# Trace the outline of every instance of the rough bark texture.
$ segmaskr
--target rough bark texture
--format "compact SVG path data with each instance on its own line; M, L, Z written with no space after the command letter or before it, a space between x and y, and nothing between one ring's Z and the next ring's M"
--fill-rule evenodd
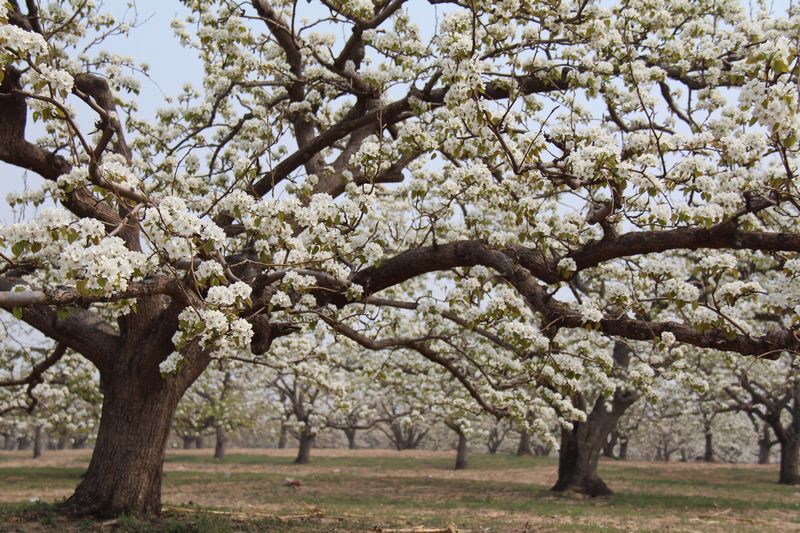
M572 491L591 496L611 495L612 491L598 475L597 468L600 454L609 434L613 429L626 409L636 401L636 395L617 392L614 397L611 411L606 411L603 398L598 398L586 422L573 423L573 430L562 430L559 458L558 480L552 488L553 491Z
M181 396L167 380L160 387L154 383L154 390L136 389L132 390L119 386L106 387L100 426L94 451L87 473L75 492L64 504L67 511L78 515L115 516L124 512L134 512L140 514L159 514L161 509L160 494L163 461L173 413Z
M315 435L310 433L302 432L300 434L299 441L298 454L295 460L295 464L308 464L310 460L310 453L315 439Z
M525 431L520 433L520 438L516 453L517 456L533 456L534 454L531 445L531 441L529 433Z

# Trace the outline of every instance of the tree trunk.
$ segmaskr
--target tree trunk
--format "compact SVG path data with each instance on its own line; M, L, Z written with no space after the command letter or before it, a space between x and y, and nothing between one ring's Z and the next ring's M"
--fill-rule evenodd
M798 471L798 462L800 450L800 436L790 435L780 443L780 453L781 457L779 481L780 484L800 484L800 475Z
M769 464L770 454L771 449L775 442L771 440L771 431L768 425L764 424L761 436L758 441L759 450L758 455L758 464Z
M703 460L706 462L715 462L715 457L713 443L713 435L710 430L705 433L705 448Z
M618 439L618 432L615 430L613 430L604 444L602 453L604 457L610 458L614 458L614 449L616 446Z
M223 459L225 454L225 447L227 439L224 429L219 425L215 425L215 442L214 459L219 461Z
M357 449L356 436L356 429L345 429L344 432L347 438L348 442L348 449L352 450Z
M85 448L88 437L86 436L79 436L81 437L76 437L73 441L72 445L72 449L81 449Z
M62 450L66 449L69 441L68 437L64 436L62 436L58 438L57 442L56 447L58 450Z
M17 443L17 449L20 451L24 451L30 449L32 441L31 440L28 436L23 436L18 438Z
M459 440L458 438L457 452L455 466L455 470L467 469L468 440L465 434L461 430L458 433Z
M315 434L307 433L305 430L300 433L298 454L294 462L296 464L308 464L310 460L310 454L315 438Z
M520 439L516 453L517 456L534 456L533 451L531 446L531 442L530 435L527 431L522 431L520 435Z
M182 446L184 450L188 450L192 448L195 441L195 437L187 436L183 436L185 437L182 437L183 444Z
M286 447L288 430L286 424L282 421L281 423L279 437L277 445L277 449L285 449Z
M111 517L124 513L144 515L161 513L161 486L163 463L172 417L185 388L178 384L177 376L162 378L155 367L148 380L125 374L125 369L118 369L113 378L104 382L102 415L92 458L86 474L74 493L64 504L65 510L72 514Z
M198 449L203 449L204 447L204 440L203 436L199 435L194 439L195 448Z
M551 490L556 491L573 491L593 497L612 494L611 490L599 476L597 470L599 458L604 443L626 409L635 402L637 395L633 393L622 393L617 391L613 398L611 411L605 411L605 398L599 397L585 422L574 422L571 430L562 429L559 457L558 480ZM578 397L577 407L583 409L585 404L582 397Z
M627 460L628 444L628 439L624 437L620 439L619 446L619 453L618 458L621 460Z
M33 458L37 458L41 456L42 452L43 444L42 425L37 425L35 429L34 436L33 454Z

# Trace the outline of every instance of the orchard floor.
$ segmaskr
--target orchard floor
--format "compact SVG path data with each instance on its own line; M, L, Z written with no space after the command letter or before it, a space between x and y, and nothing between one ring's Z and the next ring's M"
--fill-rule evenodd
M777 466L602 461L600 474L616 492L612 497L588 499L572 495L555 495L546 490L555 482L555 458L520 458L508 455L471 455L468 471L453 471L453 452L396 452L385 450L313 450L311 465L292 465L293 450L231 450L221 463L210 458L211 450L171 451L167 457L163 491L164 515L155 522L145 522L128 516L104 523L60 518L52 504L69 495L87 466L91 451L47 451L41 459L29 459L29 452L0 452L0 531L43 532L50 531L235 532L412 531L419 526L428 530L486 532L583 531L800 532L800 487L777 486ZM300 487L286 486L287 477L302 482Z

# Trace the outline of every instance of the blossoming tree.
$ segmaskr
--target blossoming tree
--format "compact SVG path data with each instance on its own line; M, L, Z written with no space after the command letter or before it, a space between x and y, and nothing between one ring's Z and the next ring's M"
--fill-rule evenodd
M767 358L798 349L799 251L797 178L798 98L797 12L771 15L762 8L746 9L735 0L666 1L516 0L460 3L440 0L186 1L193 15L174 24L176 34L203 64L203 87L188 86L152 119L136 116L137 73L146 70L131 59L99 50L107 36L130 31L91 1L65 0L49 3L0 1L0 160L42 177L42 187L11 198L14 204L56 202L28 221L1 228L0 307L97 366L105 402L89 471L65 507L76 513L159 512L162 461L172 415L181 396L213 360L242 352L268 357L271 341L320 322L370 349L401 348L414 351L449 371L485 410L525 418L532 396L516 389L546 384L542 408L560 405L568 420L582 416L567 404L579 363L560 342L569 330L585 330L612 339L690 345ZM769 272L756 283L731 277L752 267ZM759 307L786 318L775 324L751 319ZM400 326L359 329L370 318ZM38 122L45 136L33 140L27 123ZM476 367L490 369L477 385L469 379ZM435 30L420 24L439 19Z

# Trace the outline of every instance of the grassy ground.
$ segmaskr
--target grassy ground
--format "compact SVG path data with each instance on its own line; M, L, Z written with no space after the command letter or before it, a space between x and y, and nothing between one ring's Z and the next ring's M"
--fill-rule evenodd
M212 461L209 450L171 452L166 460L163 496L165 514L156 522L144 522L129 516L109 522L67 521L58 515L53 504L70 494L88 464L89 451L48 452L36 461L20 453L0 453L0 531L77 531L230 532L261 531L292 532L408 530L417 526L475 532L572 531L739 531L800 532L800 487L777 486L776 466L635 463L607 461L601 464L601 475L616 492L613 497L594 499L551 494L547 489L555 480L555 459L506 456L472 455L469 471L452 471L453 453L417 452L314 450L311 465L292 465L292 451L232 450L223 462ZM286 478L301 480L298 488L285 485Z

